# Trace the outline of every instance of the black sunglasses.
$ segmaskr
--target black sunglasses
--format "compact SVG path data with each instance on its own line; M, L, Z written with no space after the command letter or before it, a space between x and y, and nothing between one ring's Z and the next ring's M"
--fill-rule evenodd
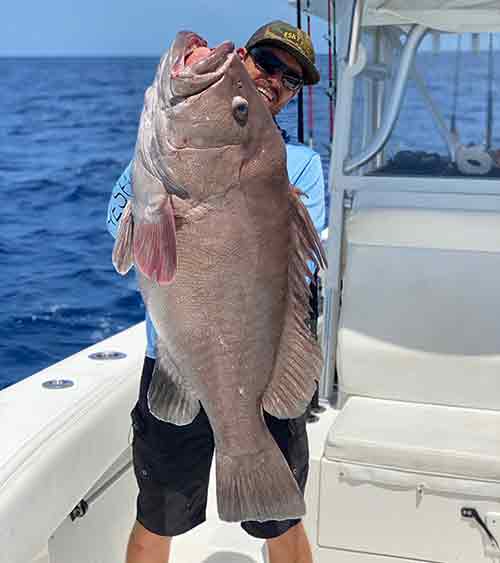
M258 67L266 73L271 76L281 71L282 76L282 82L285 87L293 92L297 92L304 84L303 78L299 76L274 54L271 50L260 47L255 47L249 51L249 53L257 67Z

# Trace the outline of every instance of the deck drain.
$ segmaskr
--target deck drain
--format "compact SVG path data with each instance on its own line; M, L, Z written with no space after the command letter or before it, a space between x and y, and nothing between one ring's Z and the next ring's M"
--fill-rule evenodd
M42 383L42 387L49 389L62 389L72 387L74 384L74 382L70 380L62 379L54 379L52 380L48 380Z
M105 351L101 352L96 352L89 355L89 358L93 360L114 360L123 359L128 355L124 353L116 351Z

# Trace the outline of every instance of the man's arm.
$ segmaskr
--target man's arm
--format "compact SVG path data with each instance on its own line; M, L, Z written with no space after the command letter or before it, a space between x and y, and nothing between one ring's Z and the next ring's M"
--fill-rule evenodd
M308 211L318 233L320 233L326 227L325 192L324 179L322 166L319 154L305 146L299 145L287 145L288 169L291 183L299 189L303 193L302 200Z
M111 235L116 239L119 224L125 207L127 203L132 196L132 169L133 161L131 161L115 184L113 188L108 206L107 219L107 228Z
M302 200L308 211L318 233L320 233L325 228L326 224L325 197L325 191L323 171L319 155L315 154L309 162L295 185L304 193Z
M107 228L111 235L116 239L119 224L125 207L127 203L132 196L133 192L132 185L132 169L133 161L131 161L115 184L113 188L108 206L107 221ZM156 356L156 333L148 313L146 309L146 327L147 341L146 356L154 359Z

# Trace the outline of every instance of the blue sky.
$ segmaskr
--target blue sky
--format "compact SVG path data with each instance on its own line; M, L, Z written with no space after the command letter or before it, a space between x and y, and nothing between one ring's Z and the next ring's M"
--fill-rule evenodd
M287 0L182 0L178 2L170 0L59 0L13 0L3 3L0 24L0 56L91 55L159 55L166 49L177 31L181 29L190 29L199 33L207 39L211 46L229 38L238 45L243 43L258 26L273 19L283 19L295 24L295 9L288 6ZM326 43L322 37L326 32L326 25L313 17L312 35L318 52L326 52Z

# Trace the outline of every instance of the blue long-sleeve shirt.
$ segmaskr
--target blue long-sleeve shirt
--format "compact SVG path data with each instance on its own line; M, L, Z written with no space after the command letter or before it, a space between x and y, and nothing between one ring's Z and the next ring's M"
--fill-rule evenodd
M288 175L291 183L304 193L303 202L307 208L318 233L325 228L325 193L323 173L319 155L308 147L301 145L286 144ZM132 183L132 163L130 163L124 171L114 186L108 206L107 227L111 235L116 238L119 223L126 204L133 194ZM151 358L156 358L156 333L149 315L146 310L147 349L145 354Z

